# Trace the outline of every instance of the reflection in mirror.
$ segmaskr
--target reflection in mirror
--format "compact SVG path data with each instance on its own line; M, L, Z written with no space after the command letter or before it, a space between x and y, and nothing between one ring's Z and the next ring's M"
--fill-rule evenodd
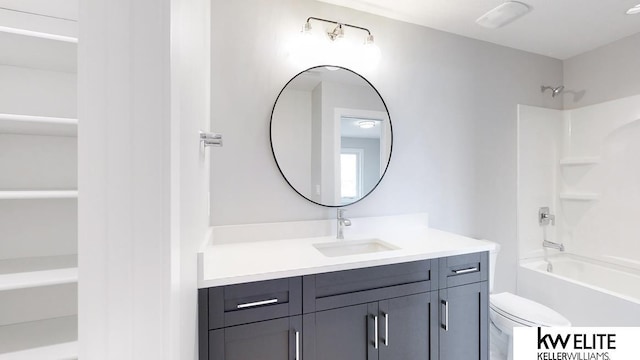
M343 206L359 201L375 189L385 172L389 162L392 145L392 129L386 106L375 88L360 75L343 68L322 66L309 69L297 75L284 87L274 106L271 122L271 140L273 153L279 168L288 183L301 195L311 201L324 206Z

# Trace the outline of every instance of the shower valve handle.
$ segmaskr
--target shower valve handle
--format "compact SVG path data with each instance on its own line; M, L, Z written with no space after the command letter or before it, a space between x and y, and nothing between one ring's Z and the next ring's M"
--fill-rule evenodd
M555 225L555 215L551 214L550 211L549 207L541 207L539 210L538 217L538 221L540 226Z

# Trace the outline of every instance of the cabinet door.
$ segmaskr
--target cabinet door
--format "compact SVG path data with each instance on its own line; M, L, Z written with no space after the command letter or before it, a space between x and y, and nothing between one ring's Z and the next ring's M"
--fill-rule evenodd
M439 360L488 360L488 345L488 296L487 281L439 290L440 302Z
M436 341L435 333L431 330L432 318L437 322L437 308L432 302L432 293L424 293L386 300L379 302L379 323L380 331L379 360L413 359L418 360L427 360L432 358L430 352L432 339Z
M304 360L378 360L377 351L374 347L374 341L375 323L374 318L378 313L378 303L369 303L328 310L304 315Z
M302 328L302 321L301 316L291 317L259 322L250 324L230 327L209 332L209 360L247 360L251 359L270 360L300 360Z

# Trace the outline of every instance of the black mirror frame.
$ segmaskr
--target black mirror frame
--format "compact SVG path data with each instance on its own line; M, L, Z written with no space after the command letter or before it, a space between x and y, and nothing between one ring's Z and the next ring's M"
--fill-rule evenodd
M388 170L391 161L393 150L393 127L390 114L387 106L383 98L373 84L364 77L353 70L341 66L333 65L319 65L304 70L292 77L284 86L279 93L275 101L271 111L269 131L270 143L272 154L277 167L283 178L292 189L302 197L312 203L329 208L339 208L355 204L361 201L367 197L378 187ZM276 156L273 144L273 117L278 100L289 84L300 75L310 70L318 68L325 68L328 67L332 67L348 71L356 75L365 81L376 93L382 102L389 119L389 128L391 137L389 155L384 171L375 186L368 192L357 200L346 204L333 205L323 204L316 201L312 200L304 195L299 191L290 183L279 164Z

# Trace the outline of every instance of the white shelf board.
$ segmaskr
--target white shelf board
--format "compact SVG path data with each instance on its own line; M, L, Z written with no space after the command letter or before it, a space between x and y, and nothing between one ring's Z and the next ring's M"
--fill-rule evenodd
M77 340L73 342L70 342L41 347L15 352L3 354L0 354L0 360L72 360L78 358L78 345Z
M77 316L64 317L0 326L0 360L47 360L76 359L78 355L77 350Z
M600 157L566 157L559 160L560 165L570 166L577 165L591 165L599 163L601 159Z
M591 201L598 200L599 198L599 194L595 193L575 193L563 192L565 193L560 193L559 197L563 200L584 201Z
M0 26L0 32L31 37L43 39L48 40L64 42L73 43L78 43L78 38L74 37L67 36L42 32L23 29L3 26Z
M0 64L5 65L71 73L77 72L77 44L71 37L42 33L26 30L4 27L0 27L0 50Z
M23 200L46 199L72 199L78 197L78 192L75 190L52 190L38 191L18 190L16 191L0 191L0 200Z
M52 117L36 116L13 114L0 114L0 134L20 134L39 135L62 136L77 136L77 119L68 118Z
M78 282L78 271L77 266L73 268L67 268L46 270L23 272L0 274L0 291L5 291L29 288L38 287L57 285Z

